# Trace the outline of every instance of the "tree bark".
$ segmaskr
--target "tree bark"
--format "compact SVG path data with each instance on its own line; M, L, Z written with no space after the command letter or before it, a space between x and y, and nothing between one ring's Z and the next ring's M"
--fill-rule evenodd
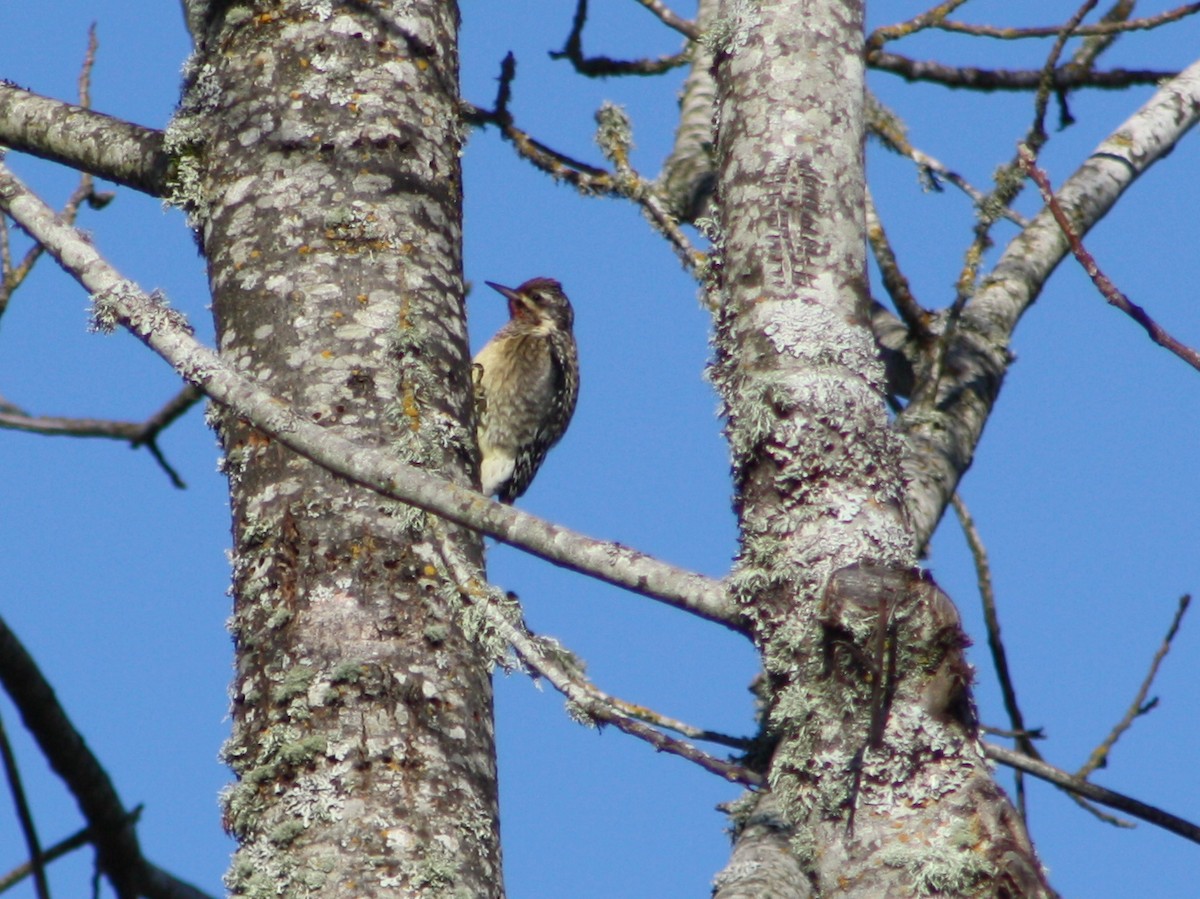
M84 171L156 196L162 196L168 175L169 158L163 149L163 136L161 132L130 123L75 105L37 95L7 82L0 81L0 144L17 151L25 152Z
M692 43L689 72L681 91L679 106L680 111L671 153L664 162L658 182L672 213L681 221L690 223L708 212L714 190L715 176L713 160L712 125L715 91L712 50L706 38ZM696 26L703 36L709 31L716 16L719 0L700 0L695 18Z
M191 16L197 43L181 112L168 130L167 146L177 159L173 198L188 209L208 263L220 354L310 419L363 446L386 448L398 458L467 485L475 478L468 353L462 298L456 5L420 0L415 3L335 7L327 12L306 3L239 5ZM225 823L240 842L227 882L236 895L502 895L489 657L462 634L455 585L448 581L424 512L384 500L312 464L227 412L217 416L230 484L233 530L235 672L232 734L224 753L238 780L225 796ZM482 561L478 536L452 528L449 537L468 560Z
M914 535L904 512L903 444L888 422L881 366L871 333L864 241L862 4L814 0L760 4L726 0L717 23L717 191L721 246L713 286L720 311L713 378L724 400L742 534L730 591L751 624L764 661L764 753L771 797L748 797L735 814L735 857L719 878L719 899L763 895L763 883L772 882L771 896L850 895L1049 896L1049 891L1022 825L993 779L980 749L958 616L950 600L917 571ZM790 853L770 852L770 844L788 846Z

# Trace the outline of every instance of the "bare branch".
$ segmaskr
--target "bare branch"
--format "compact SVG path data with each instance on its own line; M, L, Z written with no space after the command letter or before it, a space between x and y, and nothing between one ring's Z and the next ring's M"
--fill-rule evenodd
M1004 210L1008 210L1024 188L1024 181L1017 176L1021 160L1014 158L996 171L994 189L977 204L977 216L973 238L964 255L964 263L957 280L954 301L943 315L938 339L927 343L925 375L917 380L911 404L917 409L928 406L937 396L962 313L977 288L980 267L986 252L992 245L991 229ZM1042 70L1035 98L1034 120L1026 136L1026 140L1036 153L1047 140L1044 122L1058 62L1070 31L1095 5L1098 0L1086 0L1065 25L1048 55ZM1060 90L1059 97L1065 97L1065 90Z
M961 67L947 65L934 61L920 60L881 51L868 53L867 62L869 67L897 75L910 82L923 81L941 84L947 87L983 91L1033 91L1038 89L1042 81L1042 70L985 69L967 66ZM1051 83L1053 90L1072 90L1082 88L1116 90L1139 84L1156 84L1180 73L1163 70L1134 70L1116 69L1101 71L1089 71L1067 66L1055 70Z
M400 462L387 453L366 449L297 413L224 363L216 353L196 341L181 314L142 292L116 272L80 233L56 221L52 211L0 164L0 206L51 253L68 272L93 294L98 325L111 327L120 323L175 367L185 379L250 421L256 428L306 458L368 489L423 509L496 538L559 565L654 598L744 633L744 620L731 603L721 582L668 564L621 545L588 538Z
M129 442L132 448L145 447L171 480L173 485L180 489L186 488L186 484L164 457L157 444L157 439L161 432L198 402L203 395L197 388L187 385L156 413L144 422L128 422L111 420L32 416L8 404L0 405L0 427L52 436L68 436L82 438L103 438Z
M159 434L199 402L203 397L203 392L191 385L186 385L157 412L142 424L140 433L132 441L134 446L153 443Z
M1072 54L1070 66L1091 70L1099 56L1110 47L1120 37L1119 33L1086 36ZM1116 0L1101 18L1101 23L1121 23L1127 21L1132 12L1136 0ZM1064 129L1075 122L1068 105L1068 95L1066 91L1058 91L1056 95L1059 107L1059 127ZM1077 23L1076 30L1080 27Z
M744 751L748 750L754 745L754 740L742 737L736 737L691 725L674 718L667 716L647 707L628 702L605 692L584 679L581 684L600 702L631 718L642 721L655 727L674 731L690 739L713 743Z
M627 713L623 704L609 702L609 697L582 678L572 677L549 661L533 636L519 633L515 628L507 631L508 638L523 661L544 677L575 706L576 712L593 724L611 724L623 732L647 742L658 751L679 756L728 781L754 787L766 786L764 776L742 765L722 760L700 750L688 742L671 737L637 719L652 713L645 709L636 717Z
M89 829L84 828L67 838L46 849L42 854L42 861L47 864L91 843L91 835ZM26 862L14 868L0 878L0 894L14 886L33 873L33 866L32 862Z
M582 48L582 33L587 17L587 0L578 0L571 30L563 49L549 54L552 59L568 59L577 72L588 77L604 77L630 75L647 76L658 75L685 64L690 60L687 48L678 53L653 59L618 60L603 56L586 57ZM654 12L653 0L638 0Z
M965 0L943 0L945 1L903 23L878 28L867 37L866 46L869 51L883 46L887 42L909 36L927 28L936 27L952 12L967 1Z
M679 32L691 40L695 40L700 36L700 31L696 23L683 18L671 10L660 0L637 0L640 4L654 14L661 21L668 26Z
M884 229L869 189L865 199L867 238L880 272L884 287L909 331L921 338L931 337L929 326L930 313L922 307L913 295L908 281L901 270L893 249Z
M972 199L977 206L983 206L987 200L987 195L956 171L950 169L937 159L912 145L901 119L868 91L866 107L867 121L870 135L878 139L885 148L911 159L917 166L923 182L932 190L942 191L942 179L952 184ZM998 215L1023 227L1028 223L1026 218L1008 207L996 210Z
M42 255L43 247L36 242L31 246L17 265L12 264L7 220L0 219L0 286L0 317L4 314L13 294L27 278ZM60 216L68 224L74 224L81 204L85 201L94 208L102 208L113 198L111 193L96 194L91 174L82 173L78 185L66 202Z
M512 96L512 85L516 76L516 59L510 51L502 61L494 109L486 110L473 104L464 104L464 116L472 124L479 126L494 124L500 129L502 136L513 144L519 155L556 180L565 180L585 194L616 194L617 190L612 175L607 170L582 162L555 150L531 137L528 133L516 127L509 106Z
M1106 765L1110 751L1123 734L1131 727L1134 720L1150 711L1157 703L1157 699L1147 702L1146 698L1163 660L1169 651L1191 601L1190 595L1184 595L1180 599L1167 634L1153 657L1149 670L1125 714L1108 735L1096 748L1076 773L1076 777L1085 778L1092 772Z
M1017 731L1010 729L996 727L980 723L980 731L989 735L1010 739L1014 739L1019 736L1028 738L1032 740L1038 740L1045 739L1045 735L1044 730L1040 728L1032 730L1022 731Z
M88 28L88 42L80 73L77 80L77 85L80 107L91 109L90 89L91 85L91 76L95 61L98 48L98 41L95 21Z
M1032 732L1028 729L1019 705L1002 638L987 551L973 519L960 495L955 493L951 500L974 560L987 633L988 646L1001 690L1004 704L1012 729L1011 733L1021 751L1026 755L1039 760L1043 757L1033 741ZM1016 780L1018 807L1023 819L1027 813L1023 775L1018 771Z
M1051 91L1055 88L1055 78L1061 54L1074 29L1097 4L1099 0L1085 0L1073 16L1063 25L1055 41L1044 65L1036 96L1034 123L1027 141L1035 154L1039 151L1046 138L1044 127L1044 118ZM1058 87L1060 96L1065 94L1066 88ZM1086 69L1090 70L1090 58Z
M1001 633L987 552L972 516L960 496L956 493L951 499L975 563L979 591L982 602L990 650L1008 716L1019 747L1026 754L1039 759L1041 755L1029 734L1041 732L1029 730L1020 709L1008 664Z
M1000 167L994 177L995 187L978 205L973 238L964 255L964 263L957 280L954 301L944 313L938 339L928 344L926 372L918 381L913 393L913 406L918 409L928 406L937 396L962 313L977 288L979 273L986 251L992 246L992 228L1001 215L1001 211L1010 208L1024 187L1024 181L1018 175L1021 160L1016 157ZM1057 66L1070 30L1095 6L1097 0L1084 0L1072 18L1063 27L1062 32L1050 51L1043 67L1035 99L1034 119L1025 139L1036 153L1048 139L1043 124Z
M1037 185L1045 202L1069 243L1072 252L1109 304L1119 309L1143 327L1153 341L1171 352L1196 369L1200 371L1200 353L1177 340L1163 328L1140 306L1131 302L1100 269L1094 258L1086 249L1068 216L1055 196L1045 172L1037 166L1033 156L1023 145L1019 150L1024 168Z
M510 124L501 128L503 136L513 144L520 156L557 180L562 180L576 187L584 194L616 194L616 189L612 181L612 174L605 170L575 159L548 146L514 125Z
M982 743L986 756L994 761L1025 772L1062 788L1079 796L1116 809L1200 844L1200 826L1140 801L1076 777L1043 761L991 743Z
M45 869L46 860L40 845L34 820L28 804L17 761L2 720L0 720L0 755L11 794L13 798L17 816L30 858L30 865L39 899L49 899L50 895Z
M0 219L0 317L4 314L13 293L29 275L43 251L42 246L35 242L26 253L20 263L14 266L12 262L7 221ZM85 202L94 209L101 209L111 201L114 195L109 192L99 193L95 192L93 176L82 171L78 185L67 201L60 215L65 222L72 225L76 220L80 206ZM87 47L78 80L80 107L90 108L90 82L98 45L94 23L89 30Z
M156 899L203 899L207 895L149 864L142 855L131 815L125 809L109 777L71 722L34 661L4 621L0 618L0 680L49 764L69 788L89 825L90 834L97 851L97 863L119 897L147 896Z
M466 118L476 125L493 124L500 128L502 136L513 144L518 154L555 179L569 182L586 195L603 195L624 197L637 203L654 229L667 240L685 268L692 271L706 256L695 248L683 232L656 184L643 178L631 167L625 154L616 162L616 173L584 163L552 149L515 126L508 107L512 92L511 87L516 71L515 57L509 52L502 63L495 107L489 111L470 104L465 107Z
M503 124L489 111L477 106L469 105L466 110L467 119L476 125L497 124L503 137L512 143L520 156L556 180L562 180L574 186L583 194L615 194L616 190L610 172L575 159L551 148L511 123Z
M1153 29L1182 19L1200 12L1200 3L1189 3L1155 15L1124 21L1117 21L1078 26L1072 30L1072 36L1110 36L1132 31ZM965 34L976 37L986 37L1006 40L1053 37L1061 33L1061 26L1000 27L942 20L931 26L945 31Z
M761 786L764 782L762 776L740 765L720 760L686 742L671 737L637 720L586 679L579 670L557 661L570 653L529 632L519 618L506 613L507 599L502 591L486 582L483 573L469 563L446 537L445 529L439 521L434 527L441 555L452 581L465 601L486 616L488 628L512 647L525 665L544 678L567 698L573 717L589 725L611 724L623 732L647 742L657 750L676 755L728 780L751 786Z
M0 411L0 428L4 428L50 436L69 436L83 438L102 438L133 442L140 437L143 427L142 423L102 419L70 418L46 416L32 416L17 412L7 411Z
M910 480L906 503L918 545L927 541L970 461L997 396L1009 362L1008 345L1016 326L1070 246L1049 210L1043 210L1007 247L986 282L970 301L953 348L953 376L944 380L935 403L901 413L896 422L908 444L905 457L906 473ZM1161 88L1132 116L1116 129L1061 188L1057 199L1081 235L1098 222L1136 178L1167 154L1200 117L1200 63L1196 63Z
M616 170L615 188L620 195L638 204L654 229L668 240L686 270L692 271L707 256L695 248L680 228L676 219L668 210L664 199L654 183L642 177L633 167L628 156L632 145L632 129L628 118L620 107L605 103L596 115L598 125L597 142Z
M170 159L163 149L163 133L30 92L10 83L0 81L0 143L10 148L69 166L155 196L164 196Z
M1026 756L1040 761L1043 757L1033 741L1042 737L1041 729L1029 730L1026 726L1017 699L1002 639L987 553L974 521L958 493L951 499L974 559L988 636L988 642L1007 713L1013 728L1005 734L1016 741L1021 752ZM1131 826L1127 823L1103 812L1077 793L1068 790L1073 798L1083 809L1101 820L1116 826ZM1022 817L1027 816L1026 795L1022 770L1016 772L1017 805ZM1085 780L1089 771L1082 770L1075 776Z

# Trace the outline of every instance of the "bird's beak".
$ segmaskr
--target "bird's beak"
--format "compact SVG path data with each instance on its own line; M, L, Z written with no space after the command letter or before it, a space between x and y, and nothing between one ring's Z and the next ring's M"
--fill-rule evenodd
M494 282L485 281L486 284L504 296L508 301L508 306L510 317L515 318L523 314L527 314L527 304L523 299L521 294L513 289Z
M519 296L516 291L511 288L489 281L485 281L486 284L507 298L511 302L518 302Z

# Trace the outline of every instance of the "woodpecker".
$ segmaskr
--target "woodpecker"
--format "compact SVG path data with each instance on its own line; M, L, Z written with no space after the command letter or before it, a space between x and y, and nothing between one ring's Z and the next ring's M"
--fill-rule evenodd
M484 282L507 299L510 319L473 359L478 444L480 448L482 492L508 504L526 491L550 448L561 439L573 414L578 394L579 374L576 344L573 333L573 309L559 282L539 276L512 289L492 282Z

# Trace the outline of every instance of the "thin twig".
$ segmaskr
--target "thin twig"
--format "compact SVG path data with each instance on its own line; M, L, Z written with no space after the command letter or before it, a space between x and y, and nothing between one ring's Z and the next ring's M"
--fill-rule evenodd
M1023 167L1030 177L1036 183L1043 198L1067 240L1072 252L1108 303L1122 311L1140 325L1154 342L1173 353L1195 369L1200 370L1200 353L1177 340L1163 328L1140 306L1130 301L1100 269L1093 256L1085 248L1081 239L1054 194L1047 175L1036 163L1033 154L1023 145L1019 150Z
M463 104L464 115L470 123L479 126L494 124L500 129L502 136L513 144L520 156L557 180L564 180L586 194L615 194L616 190L612 175L606 170L580 161L553 149L516 127L509 106L512 96L512 86L516 76L516 59L510 51L502 60L494 109L488 110L473 104Z
M203 396L202 392L190 385L186 385L157 412L144 422L130 422L100 419L90 419L44 416L33 416L7 404L0 408L0 427L51 436L68 436L82 438L100 438L127 441L132 448L145 447L171 480L173 485L182 490L187 485L165 458L157 444L157 439L162 431L197 403Z
M1040 728L1031 731L1027 727L1019 707L1002 639L987 553L976 526L960 496L956 493L950 499L959 519L975 562L988 636L989 647L997 673L1006 710L1013 727L1008 734L1026 756L1041 760L1042 755L1032 740L1041 738L1042 732ZM1071 793L1071 798L1087 812L1109 824L1124 827L1129 825L1097 808L1081 796ZM1017 770L1015 776L1018 810L1023 818L1027 817L1027 796L1022 772Z
M670 9L660 0L637 0L641 5L652 13L667 26L672 28L691 40L696 40L700 35L699 28L695 22L683 18Z
M468 120L477 125L495 124L499 127L504 138L511 142L521 157L555 179L567 182L586 195L616 193L611 174L605 170L575 159L548 146L511 123L503 124L495 118L491 112L478 106L468 105L465 110Z
M956 186L978 205L986 201L986 195L959 173L946 167L943 163L921 150L913 147L908 155L916 164ZM997 211L998 216L1012 222L1020 227L1025 227L1029 220L1011 207L1005 207Z
M83 828L72 835L45 850L42 854L42 859L44 863L48 864L73 851L87 845L91 842L91 834L89 828ZM30 861L17 866L4 875L0 877L0 894L6 891L34 873L34 866Z
M610 724L625 733L643 740L659 751L679 756L728 781L758 788L765 784L765 778L760 774L742 765L720 759L695 747L690 743L669 736L604 701L605 694L593 688L591 684L579 678L572 678L549 662L542 652L534 636L520 633L515 628L507 631L507 637L522 660L544 677L593 723Z
M2 720L0 720L0 758L2 758L5 774L14 803L17 816L30 858L30 865L34 878L36 890L39 899L49 899L50 895L45 868L45 857L41 848L34 820L28 804L17 761Z
M665 715L647 707L628 702L603 691L588 682L587 687L596 698L628 716L659 728L671 730L690 739L723 745L743 752L749 750L754 744L753 738L737 737L691 725L677 719Z
M510 51L502 61L495 106L491 111L468 103L464 107L465 117L474 125L494 124L499 128L503 137L514 145L519 155L553 178L570 183L585 195L603 195L623 197L637 203L655 230L668 241L686 270L693 271L705 255L694 246L679 226L676 218L669 212L667 203L654 183L643 178L626 163L617 174L574 159L547 146L516 126L509 108L516 71L515 59Z
M141 427L141 432L132 442L134 447L153 440L172 423L188 411L203 398L203 392L190 384L185 386L157 412L144 422Z
M878 49L888 42L909 36L927 28L935 27L940 23L952 12L967 0L944 0L944 2L904 22L875 29L867 38L866 45L868 50Z
M978 586L983 608L989 647L1000 686L1006 711L1016 740L1021 751L1036 758L1042 758L1040 753L1030 737L1030 733L1040 733L1040 729L1031 731L1025 721L1018 702L1016 691L1008 664L999 621L987 551L975 522L960 495L955 493L951 500L974 560Z
M1147 702L1146 698L1163 660L1169 651L1191 601L1190 595L1184 595L1180 599L1167 634L1153 657L1150 667L1132 702L1121 720L1116 724L1108 735L1093 751L1086 762L1076 772L1076 777L1085 778L1092 772L1106 765L1108 757L1113 747L1120 738L1132 725L1135 719L1151 711L1157 704L1157 698Z
M166 458L156 440L152 439L142 443L155 461L163 471L176 489L186 489L187 485L179 473Z
M1075 50L1069 63L1063 68L1075 68L1092 69L1100 55L1111 46L1120 37L1119 33L1085 36L1080 44ZM1121 23L1127 21L1132 12L1136 0L1115 0L1112 6L1101 16L1100 23ZM1056 95L1059 108L1059 127L1061 131L1074 123L1074 118L1070 111L1067 90L1057 90Z
M989 649L991 655L1015 742L1023 753L1034 758L1041 759L1040 751L1033 742L1019 705L1002 638L987 551L973 519L960 495L956 491L951 500L974 560L978 587L983 609ZM1026 794L1022 773L1018 771L1016 777L1017 807L1023 819L1027 817Z
M121 899L131 899L137 895L167 899L201 899L206 895L149 864L142 855L131 815L124 807L107 773L77 731L32 657L4 621L0 618L0 681L51 767L69 788L89 826L97 852L97 864Z
M1014 739L1020 736L1033 740L1045 739L1044 729L1040 728L1031 730L1019 731L1004 728L1000 728L984 724L980 724L980 730L989 735L1010 739Z
M0 317L4 314L13 293L25 281L43 252L41 245L35 242L16 266L12 265L11 250L6 221L0 220ZM61 218L69 224L75 224L80 206L86 201L93 209L101 209L110 202L114 195L107 192L98 195L95 191L93 175L81 171L79 182L60 212ZM78 78L79 106L87 110L91 104L90 92L91 76L98 47L95 22L89 27L87 47Z
M704 255L694 247L680 228L676 219L667 209L667 204L655 183L642 177L632 165L630 154L633 144L632 125L625 111L615 104L605 103L597 113L597 142L615 169L614 185L619 195L638 204L656 231L668 240L686 270L693 271Z
M936 158L914 146L910 141L903 123L895 112L878 100L872 93L868 92L866 105L867 125L870 135L878 139L884 147L910 159L917 165L922 182L932 189L940 192L942 188L941 181L947 181L971 198L978 208L986 202L987 196L959 173L949 168ZM1022 227L1028 224L1028 220L1011 208L1006 207L998 211L999 215Z
M936 61L919 60L881 51L873 51L868 54L867 63L870 68L895 74L911 82L927 82L940 84L948 88L982 91L1037 91L1042 81L1042 69L1009 70L947 65ZM1052 87L1056 90L1089 88L1109 90L1119 90L1135 85L1153 85L1176 76L1179 72L1170 70L1133 70L1119 69L1092 71L1065 67L1055 70Z
M1013 750L986 742L982 745L987 757L1000 763L1023 771L1085 798L1116 809L1200 844L1200 826L1140 801L1081 779L1061 769Z
M930 313L913 296L909 283L902 271L886 233L869 189L865 199L867 238L880 271L883 284L897 311L911 333L921 339L927 339L932 336L929 327Z
M1179 20L1200 12L1200 3L1189 3L1155 15L1126 21L1108 22L1077 26L1072 32L1072 36L1104 36L1139 30L1150 30ZM959 22L945 19L932 25L932 27L950 32L961 33L976 37L986 37L1006 40L1054 37L1062 31L1062 25L1017 27L1000 27Z
M914 391L913 402L919 407L935 402L946 366L950 346L954 341L961 315L976 291L981 266L986 252L992 245L991 229L1004 209L1008 209L1020 194L1025 183L1018 175L1021 163L1017 156L998 169L994 177L995 187L978 206L973 240L964 254L964 262L955 286L955 299L944 314L939 338L930 344L925 376ZM1085 0L1070 20L1064 25L1041 70L1035 98L1034 120L1026 136L1026 141L1036 153L1047 140L1043 122L1050 95L1056 86L1057 64L1071 28L1076 25L1099 0Z
M1058 61L1065 46L1073 31L1083 19L1097 4L1099 0L1085 0L1073 15L1061 28L1044 65L1035 100L1035 117L1031 132L1026 141L1036 155L1046 139L1044 124L1045 114L1051 93L1055 88L1055 74L1058 70ZM1064 93L1065 89L1060 88L1059 93Z
M641 722L614 703L576 670L572 670L555 660L571 654L530 633L519 618L519 607L514 608L504 593L486 581L482 571L470 564L450 542L443 521L433 518L431 523L449 580L454 583L463 599L486 617L488 627L515 651L522 662L562 693L573 707L573 714L590 724L611 724L623 732L647 742L657 750L676 755L728 780L751 786L760 786L765 782L762 776L740 765L719 759L684 741L673 738Z
M66 222L73 224L80 204L86 201L92 209L103 209L116 195L111 192L96 193L95 189L94 176L90 173L82 170L80 181L62 214ZM79 106L84 109L91 109L91 80L99 46L96 22L89 25L87 46L77 83Z
M955 362L947 388L936 401L909 405L897 418L897 427L923 461L912 469L908 509L918 544L926 543L939 521L952 493L977 450L982 433L998 397L1013 355L1008 350L1012 334L1069 248L1050 212L1044 209L1003 250L978 296L984 306L970 316L970 328L955 342ZM1137 178L1164 159L1200 118L1200 108L1194 100L1200 93L1200 65L1198 61L1175 79L1156 90L1151 98L1107 136L1062 188L1059 197L1083 236L1131 187Z
M15 430L49 436L68 436L82 438L101 438L133 442L139 440L144 432L143 423L115 420L29 415L23 412L7 409L0 412L0 428Z
M587 0L577 0L577 5L570 32L562 50L549 52L552 59L568 59L577 72L587 77L604 77L629 75L648 76L658 75L689 63L690 53L687 48L675 54L654 59L618 60L603 56L585 57L582 47L582 34L587 18Z

